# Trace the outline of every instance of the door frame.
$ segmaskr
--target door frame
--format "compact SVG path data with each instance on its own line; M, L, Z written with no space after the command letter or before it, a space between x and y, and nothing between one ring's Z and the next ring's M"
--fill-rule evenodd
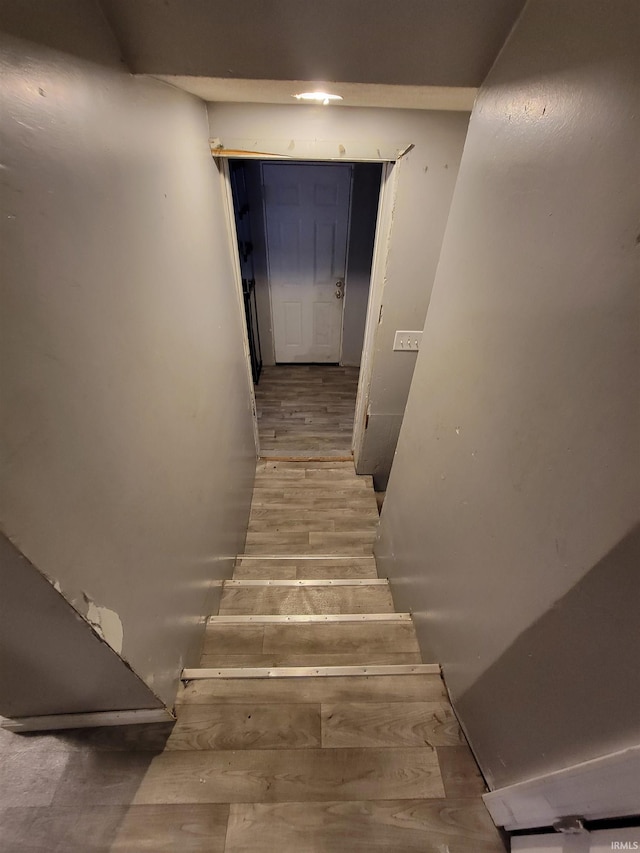
M373 353L376 331L380 321L389 247L397 188L400 158L414 146L409 145L394 152L394 157L384 156L349 157L347 162L378 162L382 164L382 170L372 265L362 354L360 367L351 447L356 468L363 445L368 409L373 367ZM267 154L268 146L258 146L263 150L224 150L212 145L212 153L219 173L226 217L226 227L230 252L232 259L233 283L241 316L244 311L241 274L237 248L237 239L228 159L289 159L285 156ZM253 423L256 457L260 457L260 448L256 406L246 323L242 323L242 336ZM324 155L324 151L310 156L290 159L302 159L314 162L336 162L336 158Z

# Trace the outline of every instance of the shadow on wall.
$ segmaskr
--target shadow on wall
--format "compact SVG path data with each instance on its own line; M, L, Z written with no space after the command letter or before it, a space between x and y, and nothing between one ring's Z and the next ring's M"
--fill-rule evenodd
M465 722L472 745L479 745L475 754L492 788L503 786L622 749L640 741L640 680L637 675L640 645L637 616L640 611L640 523L630 533L507 650L456 703L456 711Z

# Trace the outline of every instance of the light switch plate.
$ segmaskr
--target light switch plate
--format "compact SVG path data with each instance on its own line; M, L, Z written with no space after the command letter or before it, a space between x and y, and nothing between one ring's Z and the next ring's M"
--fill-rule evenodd
M396 331L394 339L393 351L399 351L414 352L418 351L421 343L422 335L422 331Z

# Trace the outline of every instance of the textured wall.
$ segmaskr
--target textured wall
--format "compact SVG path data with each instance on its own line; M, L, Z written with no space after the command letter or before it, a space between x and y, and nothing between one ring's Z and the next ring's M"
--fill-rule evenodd
M206 114L203 102L154 81L133 78L123 69L113 38L96 5L65 2L49 24L62 30L55 49L7 36L2 41L2 162L5 185L2 215L2 326L0 340L2 413L0 522L7 537L105 637L160 698L171 703L182 663L196 663L205 614L216 601L210 581L230 574L233 555L243 547L253 478L254 452L247 375L241 343L242 320L234 288L218 173L208 151ZM50 13L25 4L23 36ZM51 629L40 640L55 646L57 633Z
M442 663L456 706L489 782L498 787L640 741L640 696L636 669L640 646L638 631L629 624L640 605L637 522L640 516L639 265L639 153L640 13L635 2L531 0L479 95L470 126L404 422L384 507L377 551L382 574L391 575L397 606L414 610L425 655Z

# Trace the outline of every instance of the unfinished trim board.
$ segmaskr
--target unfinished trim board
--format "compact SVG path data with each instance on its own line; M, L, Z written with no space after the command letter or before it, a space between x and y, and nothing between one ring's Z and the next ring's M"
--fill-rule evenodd
M361 162L395 162L414 147L412 143L400 142L393 144L354 140L335 140L288 138L263 139L247 138L224 138L215 137L210 140L211 153L216 158L262 159Z
M3 719L0 724L0 728L15 732L28 732L110 726L118 726L165 722L171 722L175 720L174 715L166 708L148 709L102 712L49 715L11 719Z
M440 674L440 664L390 664L365 666L360 665L346 666L294 667L239 667L217 668L200 668L184 669L181 678L184 682L201 679L228 678L281 678L324 677L375 675L393 675Z
M387 271L388 253L398 186L399 164L386 163L383 166L371 272L369 297L365 325L365 330L355 409L352 451L356 468L358 467L364 441L373 371L374 349L376 333L382 314L382 303Z
M593 820L640 815L640 744L628 749L607 755L542 776L487 793L483 798L494 822L509 831L548 826L563 817L574 815Z
M256 458L258 458L260 449L259 433L256 412L256 402L247 325L245 321L245 305L241 270L238 252L238 240L235 219L233 197L230 172L228 161L222 158L216 161L218 166L224 207L225 211L226 227L231 262L233 273L233 281L241 322L241 332L247 380L251 406Z

